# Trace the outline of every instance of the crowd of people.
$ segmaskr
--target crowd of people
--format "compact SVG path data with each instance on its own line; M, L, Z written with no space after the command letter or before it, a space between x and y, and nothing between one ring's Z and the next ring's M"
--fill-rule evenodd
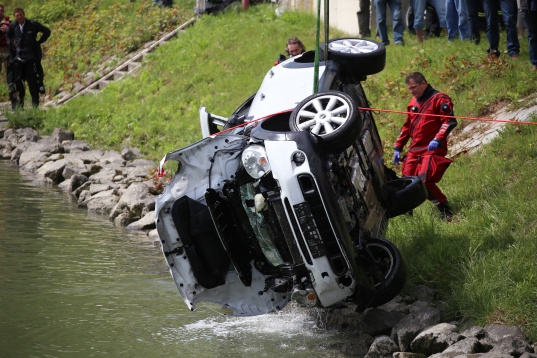
M529 52L532 71L537 71L537 0L409 0L414 15L412 24L408 24L416 35L419 42L424 42L425 13L427 4L433 7L438 17L438 24L449 41L457 39L473 41L478 45L481 40L480 36L479 11L483 10L485 15L487 40L489 45L487 51L489 57L499 57L501 53L499 49L500 31L500 15L506 31L506 50L510 57L518 59L520 52L520 46L519 37L527 36L529 47ZM391 10L392 18L393 38L395 45L404 45L403 35L404 29L401 0L359 0L357 13L359 36L365 38L371 37L370 21L372 6L375 6L376 15L377 35L385 46L390 44L387 28L387 8Z
M44 72L41 62L43 54L41 46L49 37L51 33L49 28L34 20L27 19L24 10L20 8L13 9L14 21L11 21L8 16L4 15L4 6L0 4L0 59L1 69L5 69L10 101L13 109L24 108L24 101L26 92L24 82L27 83L34 108L39 106L39 95L45 93L44 78Z

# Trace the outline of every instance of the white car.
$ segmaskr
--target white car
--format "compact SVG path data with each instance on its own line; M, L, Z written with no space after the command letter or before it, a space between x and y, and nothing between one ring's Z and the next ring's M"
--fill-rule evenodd
M160 162L177 161L178 168L165 190L156 200L157 226L163 252L174 280L187 306L193 311L198 302L212 302L231 309L233 315L258 315L281 309L291 300L309 307L338 307L351 302L360 310L382 304L392 299L404 286L406 275L405 265L397 248L383 237L389 218L410 211L427 199L423 182L417 177L398 178L384 166L382 145L371 111L359 109L370 107L360 82L370 74L381 71L385 64L385 48L381 43L360 39L335 39L328 42L328 59L324 60L325 46L321 46L319 69L315 70L315 50L285 61L270 69L258 91L228 117L217 116L200 109L203 140L168 154ZM318 72L317 93L314 93L314 72Z

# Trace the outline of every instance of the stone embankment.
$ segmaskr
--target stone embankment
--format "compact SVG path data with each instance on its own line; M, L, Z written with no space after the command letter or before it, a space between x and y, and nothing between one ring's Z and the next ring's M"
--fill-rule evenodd
M528 344L520 327L495 324L483 326L468 326L455 322L446 323L441 321L443 302L437 300L435 292L430 287L418 286L407 296L399 296L385 305L359 313L355 312L353 307L319 312L314 310L311 315L316 317L318 326L331 330L359 332L356 339L351 343L340 344L337 348L343 353L352 356L370 358L480 358L537 358L537 343Z
M30 128L22 129L0 129L0 157L9 160L22 170L35 176L36 180L57 185L71 194L79 206L106 216L117 226L135 230L147 230L151 239L158 240L155 225L155 198L157 194L150 171L157 169L154 162L140 158L140 151L135 148L124 148L120 153L113 151L91 150L85 142L75 139L72 132L55 128L51 136L40 136L38 132Z
M70 193L80 206L108 217L117 226L138 230L146 230L150 239L158 243L158 235L155 228L155 198L157 194L151 173L156 167L155 163L141 158L139 150L125 147L120 153L113 151L91 150L85 142L74 139L73 132L55 129L51 136L40 136L35 130L28 128L15 130L0 128L0 157L18 165L21 170L29 173L42 182L54 184ZM352 307L335 310L318 310L312 313L318 321L318 326L331 330L359 332L351 343L342 344L337 347L342 353L352 356L371 358L419 358L423 357L446 358L470 358L479 357L502 358L514 357L521 358L537 358L537 344L529 344L518 326L490 325L482 327L464 327L456 323L441 323L442 302L435 300L435 293L427 287L417 286L411 295L404 297L400 296L383 306L357 314Z

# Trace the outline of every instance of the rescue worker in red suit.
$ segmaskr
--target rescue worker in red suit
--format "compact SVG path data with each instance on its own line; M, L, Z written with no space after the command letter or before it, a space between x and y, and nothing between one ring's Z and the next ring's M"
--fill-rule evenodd
M449 220L453 215L445 196L437 185L452 160L445 157L447 153L447 136L458 123L453 117L453 105L450 97L436 90L428 83L423 74L415 72L407 76L405 83L408 89L414 97L408 104L406 121L394 146L393 163L397 165L402 162L402 176L420 176L424 183L428 193L428 199L439 209L441 218ZM410 146L407 155L401 159L401 151L410 139Z

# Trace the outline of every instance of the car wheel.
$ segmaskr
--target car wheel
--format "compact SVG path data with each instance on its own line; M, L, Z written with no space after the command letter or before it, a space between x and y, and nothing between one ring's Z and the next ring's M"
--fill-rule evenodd
M407 272L405 263L397 247L387 240L379 238L372 238L367 240L365 252L367 256L366 262L368 263L365 269L372 280L375 288L375 297L369 305L371 307L379 306L392 300L401 290L405 285Z
M338 152L347 148L355 141L361 128L361 118L355 102L352 97L345 93L337 91L328 91L315 94L308 97L298 104L290 116L290 128L295 131L307 131L316 136L321 138L326 150L330 152Z
M427 199L427 192L423 182L418 176L410 176L388 181L387 183L389 199L388 212L390 218L406 213L417 207Z
M375 74L383 70L385 66L386 58L386 50L384 45L378 42L366 39L356 38L342 38L329 40L328 45L328 59L341 62L345 65L343 69L349 71L352 76L363 76ZM325 59L324 52L324 43L320 47L320 57Z

